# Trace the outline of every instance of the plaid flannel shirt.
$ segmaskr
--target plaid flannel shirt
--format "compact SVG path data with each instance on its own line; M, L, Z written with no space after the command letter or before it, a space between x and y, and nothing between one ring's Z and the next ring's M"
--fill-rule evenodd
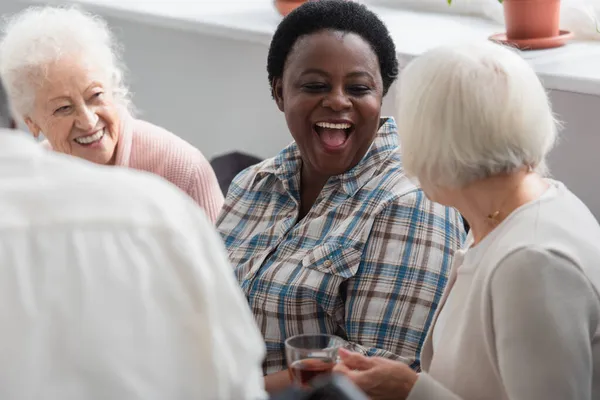
M267 352L264 368L266 374L286 369L284 341L291 336L303 333L331 333L345 338L366 354L396 359L403 357L418 370L420 349L445 285L452 256L464 238L462 219L456 211L428 201L421 190L411 183L401 168L396 123L389 117L381 127L369 151L358 165L342 175L330 178L309 213L299 221L301 159L297 146L293 143L276 156L240 173L231 185L217 225L223 238L236 274L266 342Z

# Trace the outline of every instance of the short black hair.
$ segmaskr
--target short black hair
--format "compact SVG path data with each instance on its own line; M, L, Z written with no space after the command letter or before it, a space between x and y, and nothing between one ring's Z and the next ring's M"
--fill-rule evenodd
M294 45L300 37L323 30L330 30L353 33L359 35L369 44L377 56L383 83L383 95L387 94L388 90L398 75L398 64L395 46L387 28L377 15L362 4L347 0L311 0L297 8L281 21L272 39L269 50L267 62L267 68L269 83L273 92L273 79L282 77L286 60Z

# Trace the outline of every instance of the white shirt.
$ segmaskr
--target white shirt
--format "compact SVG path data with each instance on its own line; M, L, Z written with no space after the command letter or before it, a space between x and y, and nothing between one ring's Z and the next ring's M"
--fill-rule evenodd
M435 323L431 331L433 351L435 352L446 325L449 317L458 315L462 312L461 307L463 307L472 282L463 276L463 279L453 282L453 290L448 293L448 296L444 304L440 309ZM471 232L467 237L462 249L455 252L453 260L453 268L457 270L462 266L466 254L469 250L473 243L473 238ZM557 194L557 188L553 183L536 201L542 200L547 198L551 198ZM476 252L479 250L473 249L469 252Z
M468 290L457 290L456 286L456 282L453 282L454 286L452 290L448 295L443 307L438 314L435 325L432 327L431 331L433 351L436 351L441 337L449 317L460 314L464 299L457 299L457 297L464 293L468 293ZM453 264L458 270L463 262L466 250L462 249L455 252L453 260ZM468 235L468 241L472 236ZM465 283L469 285L470 281Z
M159 177L127 169L99 166L75 158L46 151L24 136L0 130L0 327L0 399L73 400L112 400L257 399L265 397L261 369L265 348L242 293L238 287L220 241L201 210L183 193Z
M561 183L552 182L553 188L540 198L517 209L478 244L470 249L453 264L448 283L430 331L423 345L421 359L423 370L409 396L409 400L437 399L442 400L535 400L558 399L588 400L600 398L600 226L586 206ZM441 316L443 325L437 326Z

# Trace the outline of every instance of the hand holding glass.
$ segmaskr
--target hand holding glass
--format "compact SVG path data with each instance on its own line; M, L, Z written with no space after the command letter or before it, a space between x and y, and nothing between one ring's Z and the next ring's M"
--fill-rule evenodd
M347 346L347 342L341 338L333 335L319 334L305 334L291 337L285 341L287 363L291 379L295 384L306 385L317 376L330 375L337 361L339 348Z

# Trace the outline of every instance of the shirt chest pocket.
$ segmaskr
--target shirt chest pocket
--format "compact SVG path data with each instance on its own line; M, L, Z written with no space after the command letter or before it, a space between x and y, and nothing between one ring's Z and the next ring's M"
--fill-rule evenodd
M306 268L345 279L350 278L356 274L360 263L361 256L361 252L353 247L346 247L336 243L326 243L316 247L308 252L302 259L302 266Z
M325 243L314 248L304 255L301 264L301 272L298 276L299 283L296 287L298 298L311 298L314 302L304 302L302 314L313 315L320 309L330 316L326 321L331 324L330 328L332 332L344 324L344 293L341 288L344 282L352 277L357 273L361 259L361 252L353 247L347 247L334 243Z

